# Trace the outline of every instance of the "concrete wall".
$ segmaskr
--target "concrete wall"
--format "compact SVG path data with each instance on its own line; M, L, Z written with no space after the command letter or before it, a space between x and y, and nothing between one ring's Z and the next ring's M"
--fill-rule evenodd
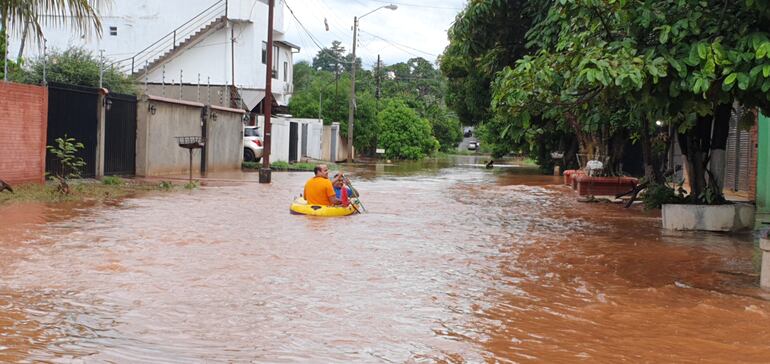
M0 178L11 184L30 182L39 183L44 183L48 102L48 88L20 84L0 82L0 127Z
M313 119L293 118L292 120L299 123L299 152L298 154L300 158L305 157L312 159L323 159L322 157L321 150L323 134L323 121L318 119ZM302 149L303 129L302 125L307 125L307 134L306 138L307 142L306 150L303 156Z
M270 161L273 162L280 161L289 162L289 144L290 118L275 117L271 117L272 132L271 147L271 154Z
M214 171L240 169L243 159L243 120L244 110L213 106L210 108L210 115L207 122L207 141L206 145L207 171Z
M314 119L291 118L272 116L271 121L272 128L271 151L270 162L280 161L289 162L290 133L290 123L296 123L298 129L297 154L298 162L304 157L320 160L329 160L328 155L328 145L329 135L324 139L324 128L322 120ZM308 142L306 155L302 155L302 124L308 124L308 134L307 138ZM264 117L260 114L257 124L260 130L264 130ZM323 148L327 148L327 153L323 154Z
M189 151L178 146L175 136L202 136L201 115L204 105L200 103L146 95L139 102L137 108L137 133L136 172L138 176L153 176L189 173ZM233 109L213 107L208 118L208 136L206 144L206 163L208 171L216 171L240 168L243 152L242 111ZM193 152L193 175L200 175L201 150L196 148ZM215 121L212 114L218 115Z
M136 175L141 176L152 176L187 173L189 164L188 150L178 146L175 136L201 136L201 126L200 115L204 104L192 102L185 102L153 96L145 96L137 105L137 136L136 159ZM200 174L200 150L194 150L192 169L194 174Z
M322 160L326 160L332 162L341 162L347 160L347 140L341 137L339 132L340 128L339 123L332 123L332 125L324 125L323 130L322 145L321 152ZM336 147L333 154L332 151L332 146ZM355 157L355 150L354 155Z
M181 93L179 84L147 84L145 94L153 95L175 99L191 101L209 105L225 106L229 106L230 102L229 92L227 87L218 85L207 85L205 76L202 80L199 88L197 84L187 84L197 82L197 75L188 81L185 77L185 84L182 84ZM140 90L145 90L144 84L140 84Z

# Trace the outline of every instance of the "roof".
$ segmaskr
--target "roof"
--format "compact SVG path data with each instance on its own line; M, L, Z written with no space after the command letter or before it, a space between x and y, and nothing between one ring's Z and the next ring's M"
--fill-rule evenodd
M276 43L292 49L296 49L298 52L301 48L301 47L290 42L283 40L275 40L274 43Z

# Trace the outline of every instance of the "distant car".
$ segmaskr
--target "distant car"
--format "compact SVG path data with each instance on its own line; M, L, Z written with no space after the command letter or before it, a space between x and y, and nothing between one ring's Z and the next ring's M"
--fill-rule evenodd
M467 149L470 150L478 150L479 146L479 142L475 141L472 141L468 143Z
M256 162L260 161L263 154L263 141L261 133L258 127L250 126L252 127L244 127L244 141L243 139L244 146L244 155L243 157L244 161Z
M467 130L464 134L464 137L468 138L472 136L472 132L471 130Z

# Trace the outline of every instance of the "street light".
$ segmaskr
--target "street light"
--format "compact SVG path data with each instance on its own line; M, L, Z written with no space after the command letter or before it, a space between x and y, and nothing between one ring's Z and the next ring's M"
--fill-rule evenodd
M381 6L358 17L354 17L353 38L352 59L351 88L351 95L349 107L348 128L348 152L346 161L349 163L353 161L352 154L353 156L353 141L354 119L354 112L356 103L355 90L356 60L356 44L358 23L360 19L380 9L385 8L391 10L396 10L397 6L393 4Z

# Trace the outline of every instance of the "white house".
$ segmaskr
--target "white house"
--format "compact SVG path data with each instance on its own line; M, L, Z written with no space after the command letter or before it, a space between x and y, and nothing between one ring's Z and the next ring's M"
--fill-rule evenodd
M251 110L257 109L265 94L268 4L263 0L114 0L110 6L99 10L103 26L101 38L76 34L66 28L44 28L48 48L65 49L71 46L80 46L99 56L100 52L117 68L136 77L138 82L148 84L149 92L204 102L222 100L225 106L231 104ZM273 38L274 42L272 92L278 105L287 105L293 91L292 82L293 53L300 49L285 39L284 22L284 7L280 1L275 1ZM24 57L41 55L42 49L26 45ZM10 50L19 49L19 38L12 40ZM211 100L212 89L216 92L215 100Z

